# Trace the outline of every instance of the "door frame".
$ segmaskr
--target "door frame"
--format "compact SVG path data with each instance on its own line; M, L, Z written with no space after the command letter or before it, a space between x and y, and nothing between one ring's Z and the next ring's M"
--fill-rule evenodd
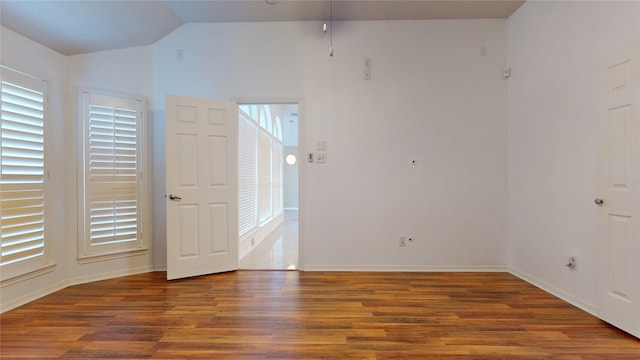
M298 147L300 155L304 153L304 113L304 99L301 97L237 97L229 99L238 106L244 104L298 104ZM305 217L304 184L304 176L306 165L306 161L301 161L302 156L298 156L299 165L298 168L298 203L299 207L298 214L298 271L304 271L304 239Z

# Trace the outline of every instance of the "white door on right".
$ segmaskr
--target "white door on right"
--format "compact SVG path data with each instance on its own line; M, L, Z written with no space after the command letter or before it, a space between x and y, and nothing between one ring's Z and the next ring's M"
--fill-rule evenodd
M601 68L607 79L603 83L603 92L599 132L600 144L600 162L598 188L598 198L594 200L598 210L599 263L597 293L597 313L600 318L619 328L640 338L640 190L640 44L636 44L612 53Z

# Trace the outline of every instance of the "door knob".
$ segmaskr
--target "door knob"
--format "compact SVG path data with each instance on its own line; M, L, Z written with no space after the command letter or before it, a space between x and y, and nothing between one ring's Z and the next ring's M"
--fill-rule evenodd
M172 200L177 200L175 201L181 200L181 197L178 196L171 193L168 196L169 199Z
M601 206L604 204L604 200L599 198L596 198L594 201L596 205Z

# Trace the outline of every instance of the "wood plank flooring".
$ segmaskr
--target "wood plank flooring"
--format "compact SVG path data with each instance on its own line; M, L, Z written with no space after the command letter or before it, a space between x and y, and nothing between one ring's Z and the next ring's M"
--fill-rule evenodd
M0 359L38 358L86 359L99 358L154 359L493 359L640 359L640 341L507 273L340 273L261 271L241 271L168 282L162 272L136 275L70 287L8 312L0 316Z

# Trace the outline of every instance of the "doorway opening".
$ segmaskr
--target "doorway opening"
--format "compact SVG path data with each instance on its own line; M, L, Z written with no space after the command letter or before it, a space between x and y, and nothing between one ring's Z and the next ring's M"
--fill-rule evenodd
M248 103L238 102L238 157L239 179L239 241L239 269L270 270L297 270L299 266L299 243L298 239L299 207L299 106L298 102L288 103Z

